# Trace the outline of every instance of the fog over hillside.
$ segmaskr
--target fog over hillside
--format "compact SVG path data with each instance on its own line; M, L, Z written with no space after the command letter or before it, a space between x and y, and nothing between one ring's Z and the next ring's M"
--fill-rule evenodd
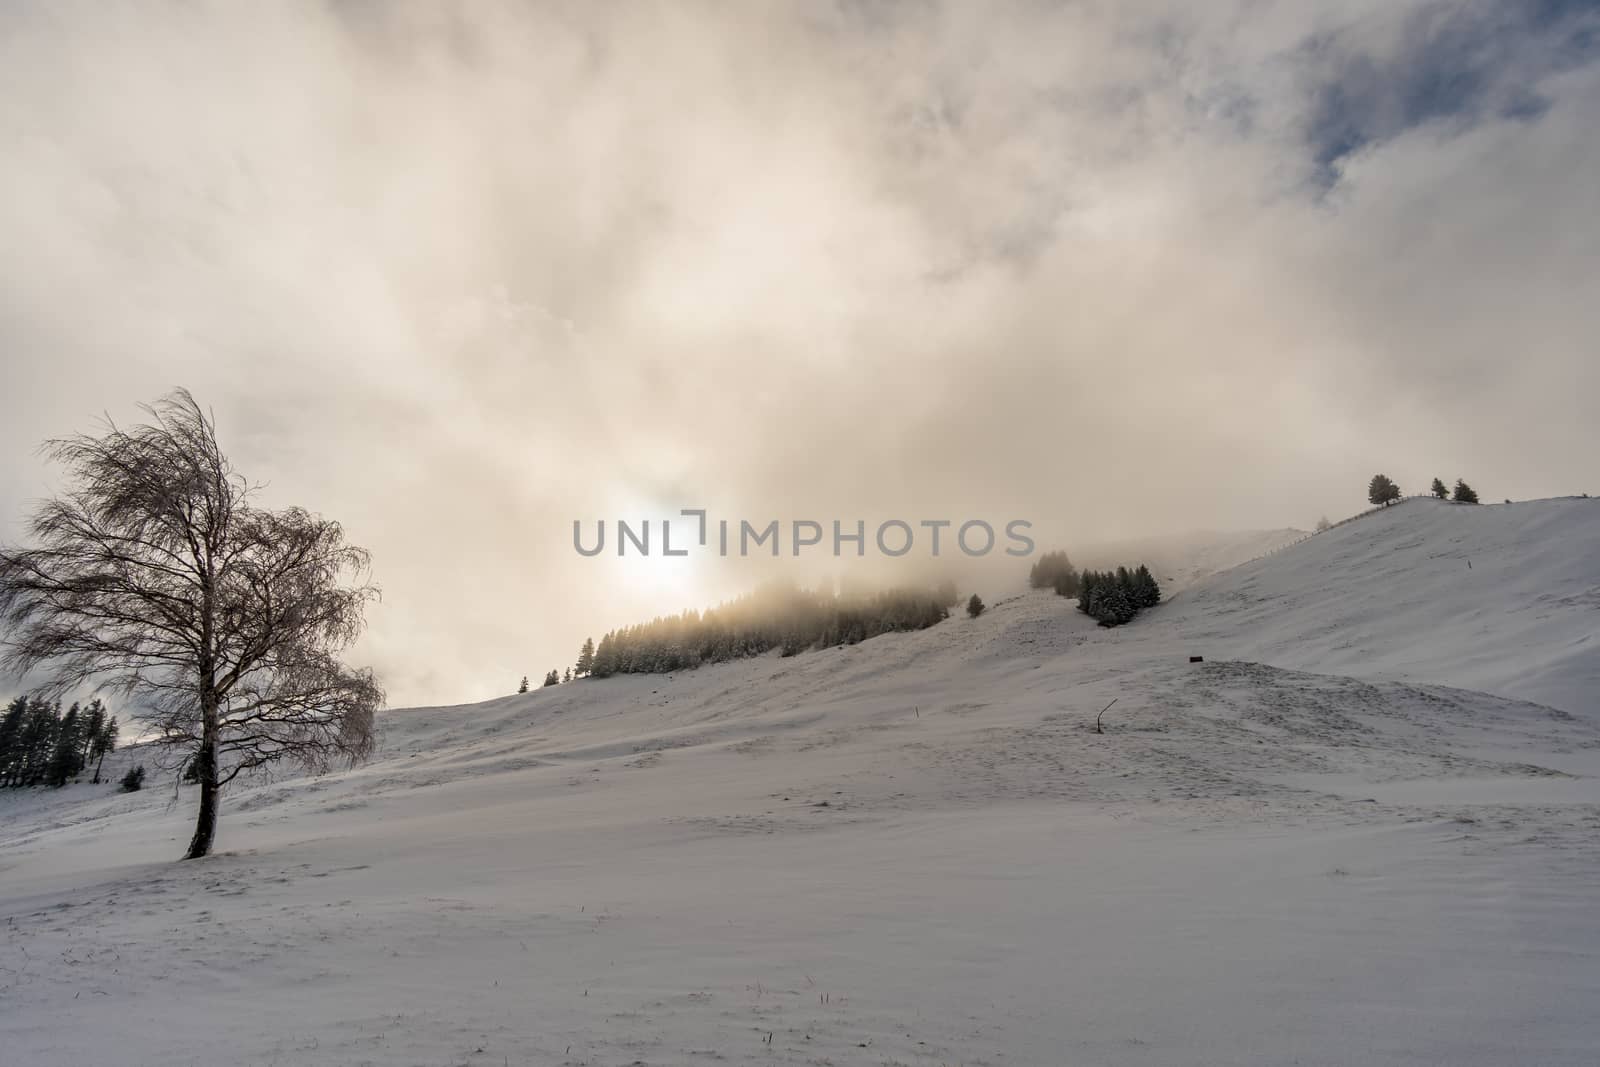
M0 532L9 537L53 476L31 449L184 384L215 410L228 452L275 500L332 515L375 554L385 595L364 648L400 702L491 697L525 673L568 662L585 634L729 596L755 584L736 569L579 560L569 547L571 521L672 516L686 506L743 519L1030 519L1053 548L1195 530L1302 528L1361 509L1366 477L1383 469L1410 491L1465 475L1496 501L1595 490L1596 183L1600 79L1593 5L1459 0L1019 4L366 4L305 2L190 6L9 4L0 16L0 128L7 164L0 186L0 344L8 388L0 396Z

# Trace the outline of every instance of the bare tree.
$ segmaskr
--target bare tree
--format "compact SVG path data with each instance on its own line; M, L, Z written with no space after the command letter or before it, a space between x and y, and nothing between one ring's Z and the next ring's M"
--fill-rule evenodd
M212 849L221 789L244 771L285 761L315 772L366 758L374 747L374 715L385 699L370 670L347 669L337 657L363 631L365 604L379 593L368 579L369 557L363 549L346 544L340 526L297 508L275 512L250 506L253 486L235 472L217 444L213 421L184 389L144 408L152 422L125 430L108 421L103 434L48 441L44 452L67 468L72 490L39 506L30 526L37 548L0 547L0 623L10 627L2 662L13 671L51 670L51 688L59 692L94 678L99 687L135 698L132 713L162 743L199 767L200 798L197 825L186 858L204 857Z

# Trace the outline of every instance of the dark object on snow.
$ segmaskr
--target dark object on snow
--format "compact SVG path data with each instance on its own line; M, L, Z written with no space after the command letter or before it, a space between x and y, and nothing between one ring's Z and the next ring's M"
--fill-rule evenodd
M123 777L121 781L121 788L123 792L130 792L139 791L142 787L146 772L142 765L137 765L129 770Z
M1204 656L1189 656L1189 663L1199 663L1204 662Z
M1115 698L1102 709L1097 716L1095 727L1096 734L1103 734L1102 721L1103 715L1121 698Z

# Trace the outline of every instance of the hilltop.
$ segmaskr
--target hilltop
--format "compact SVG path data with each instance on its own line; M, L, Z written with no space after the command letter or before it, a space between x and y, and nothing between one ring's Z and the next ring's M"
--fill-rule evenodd
M1533 701L1600 720L1600 500L1583 497L1491 505L1466 505L1414 497L1314 536L1214 577L1181 595L1162 622L1183 641L1212 648L1213 654L1326 673L1432 682Z

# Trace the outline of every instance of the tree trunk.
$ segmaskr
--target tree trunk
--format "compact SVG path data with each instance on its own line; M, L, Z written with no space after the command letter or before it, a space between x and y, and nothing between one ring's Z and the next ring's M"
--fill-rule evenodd
M103 766L105 752L103 748L99 755L92 782L92 784L100 784L101 780L101 770Z
M203 858L210 853L215 835L219 797L217 755L217 710L214 698L202 698L202 740L199 752L194 756L199 772L200 802L196 829L185 859Z

